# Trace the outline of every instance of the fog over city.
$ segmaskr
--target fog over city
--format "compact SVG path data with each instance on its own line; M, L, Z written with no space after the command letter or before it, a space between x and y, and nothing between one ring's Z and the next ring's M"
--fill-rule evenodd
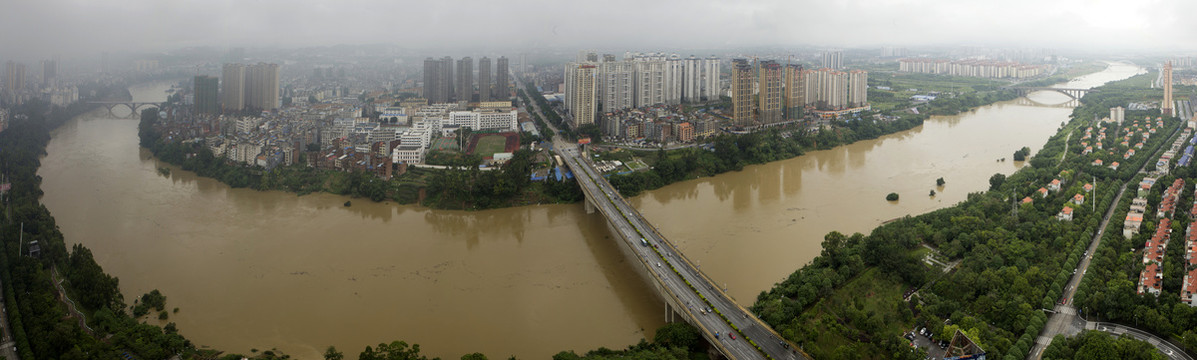
M648 47L695 48L810 45L834 47L936 45L1020 46L1086 50L1123 49L1173 51L1192 49L1197 39L1190 36L1165 36L1197 31L1197 23L1185 15L1197 13L1197 2L1174 0L1117 1L1111 0L1013 1L901 0L793 1L781 0L717 1L713 0L511 1L321 1L317 0L209 1L166 1L148 0L110 1L49 0L43 1L9 1L0 17L0 57L20 59L52 55L79 56L104 51L158 51L197 46L271 46L292 47L349 44L390 44L425 49L487 46L504 47Z

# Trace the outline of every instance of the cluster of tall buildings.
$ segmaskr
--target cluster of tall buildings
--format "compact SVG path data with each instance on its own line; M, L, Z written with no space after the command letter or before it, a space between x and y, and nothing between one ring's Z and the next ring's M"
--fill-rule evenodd
M240 111L248 109L265 110L272 110L280 107L279 88L279 64L259 63L255 65L249 65L234 63L224 64L222 71L223 79L221 83L220 105L224 111Z
M826 67L816 70L804 70L800 65L790 64L784 66L773 60L754 62L744 59L733 59L731 73L731 96L732 102L731 117L736 126L768 125L802 118L805 109L834 110L865 106L867 102L867 72L862 70L841 71ZM824 55L825 64L834 66L842 63L842 58Z
M472 102L476 101L473 95L477 94L477 101L484 102L495 100L508 100L510 96L510 82L509 59L501 56L496 61L493 69L489 57L483 57L478 61L477 82L474 77L474 60L470 57L465 57L455 61L450 57L444 57L439 59L427 58L424 62L424 82L423 87L424 97L428 100L428 104L446 103L459 101Z
M622 60L617 60L615 55L581 51L575 61L566 64L564 72L564 105L572 117L575 125L581 125L595 123L600 103L603 111L613 111L632 108L638 108L661 104L672 105L715 100L719 98L720 59L716 57L700 58L693 56L682 58L678 55L626 53Z
M41 65L41 83L32 82L27 77L26 64L10 61L6 62L3 85L0 89L0 99L3 103L16 105L33 98L39 98L57 106L65 106L76 101L78 97L78 91L76 87L70 85L60 86L58 79L58 60L42 60Z
M899 70L905 72L952 75L957 76L992 78L1027 78L1042 75L1046 67L1039 65L1031 65L1014 62L1009 62L971 59L954 61L943 59L917 58L899 59Z

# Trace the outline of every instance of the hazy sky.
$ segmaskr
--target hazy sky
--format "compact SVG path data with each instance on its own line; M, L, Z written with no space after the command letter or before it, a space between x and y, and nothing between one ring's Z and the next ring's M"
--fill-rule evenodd
M294 46L390 43L420 48L489 46L496 47L557 46L579 48L711 48L742 45L809 45L839 47L894 45L977 45L1112 49L1116 48L1151 49L1181 54L1197 47L1197 0L760 0L726 1L701 0L507 1L500 0L338 1L290 0L5 0L0 13L0 58L42 58L51 54L86 55L104 51L157 51L190 46Z

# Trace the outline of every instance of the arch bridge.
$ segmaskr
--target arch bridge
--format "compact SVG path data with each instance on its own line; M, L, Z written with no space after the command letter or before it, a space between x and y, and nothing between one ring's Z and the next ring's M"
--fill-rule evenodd
M1019 96L1025 96L1030 93L1040 91L1054 91L1065 95L1075 100L1079 100L1088 93L1093 92L1098 92L1098 90L1092 89L1064 88L1040 87L1009 87L1003 89L1008 89L1016 91Z
M159 103L153 102L114 101L91 101L90 104L98 104L106 108L108 117L119 118L113 110L123 107L130 109L130 114L123 118L139 118L139 111L150 108L155 108L159 106Z

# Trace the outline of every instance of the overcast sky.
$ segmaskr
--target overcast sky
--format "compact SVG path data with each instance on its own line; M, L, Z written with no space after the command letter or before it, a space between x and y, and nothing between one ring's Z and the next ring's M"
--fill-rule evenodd
M286 0L5 0L0 13L0 58L43 58L53 54L85 56L103 51L159 51L192 46L305 46L389 43L419 48L487 46L491 48L541 46L576 48L712 48L765 45L809 45L834 47L942 45L1018 46L1065 49L1143 49L1185 54L1197 46L1197 0L755 0L733 1L693 0L512 1L498 0L340 1Z

